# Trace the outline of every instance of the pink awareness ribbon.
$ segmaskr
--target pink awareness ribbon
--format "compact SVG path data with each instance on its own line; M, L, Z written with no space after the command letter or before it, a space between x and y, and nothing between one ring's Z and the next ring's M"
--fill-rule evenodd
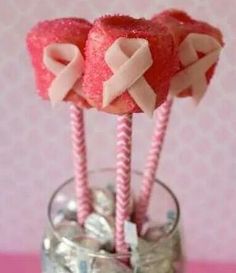
M82 86L81 83L81 79L84 69L84 59L81 53L79 48L73 44L53 43L44 48L43 57L43 61L48 70L52 72L56 76L52 82L48 90L48 94L51 101L52 105L54 105L63 100L72 88L77 94L81 94L81 90Z
M178 95L182 91L187 88L191 87L194 100L198 103L202 98L207 88L207 80L205 74L211 66L217 62L222 47L218 41L214 38L208 35L204 34L190 33L185 39L179 46L179 58L182 64L185 68L179 72L172 78L170 88L170 94L173 96ZM199 59L197 53L200 52L206 54L205 56Z
M152 88L145 79L143 75L152 65L153 61L148 42L147 40L139 38L125 38L121 37L116 40L108 49L105 55L105 60L108 65L114 74L108 80L103 83L103 107L107 106L116 98L127 90L131 96L144 113L150 116L152 116L156 103L156 94Z

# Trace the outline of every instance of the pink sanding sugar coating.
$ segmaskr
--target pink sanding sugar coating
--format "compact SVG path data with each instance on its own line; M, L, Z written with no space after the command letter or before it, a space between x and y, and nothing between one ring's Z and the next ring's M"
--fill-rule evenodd
M51 83L55 76L46 68L43 62L43 48L52 43L71 43L77 45L83 55L86 41L88 33L92 26L88 21L84 19L74 18L63 18L61 19L56 19L48 21L41 22L34 26L28 34L27 37L27 46L31 57L33 68L34 66L35 77L38 94L44 99L48 99L48 89ZM65 99L66 101L70 101L76 104L81 107L89 107L89 105L84 98L81 97L72 90L68 94Z
M95 21L94 25L89 34L86 46L86 57L85 72L83 86L83 91L85 92L85 96L91 105L103 111L118 114L141 112L141 110L130 96L127 91L117 98L106 107L102 109L103 91L103 82L109 79L113 74L105 61L104 57L107 50L118 37L135 38L143 38L148 40L153 60L153 65L143 74L146 80L155 92L157 94L156 107L162 104L166 99L171 78L176 71L177 67L177 53L174 41L172 36L164 25L160 24L155 24L148 20L142 19L137 19L127 16L116 16L105 16Z
M173 36L177 46L185 39L188 34L193 33L197 33L210 35L214 38L222 45L224 44L222 34L220 30L205 22L195 20L189 16L186 12L179 10L174 9L170 9L156 15L152 19L153 22L160 23L160 22L166 25L169 29ZM209 83L214 73L216 65L215 63L207 72L206 75L207 82ZM189 88L183 91L177 96L182 97L191 96L193 91ZM179 70L183 69L181 63L179 63ZM204 55L202 53L198 53L199 57L201 57Z

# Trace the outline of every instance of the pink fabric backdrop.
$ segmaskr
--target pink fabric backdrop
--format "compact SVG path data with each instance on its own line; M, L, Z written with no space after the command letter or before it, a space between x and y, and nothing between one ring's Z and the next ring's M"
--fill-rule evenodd
M72 174L71 154L68 106L61 106L53 111L49 104L42 101L36 96L32 73L25 49L24 40L27 30L39 20L64 16L78 16L92 19L105 13L129 13L135 16L150 16L166 7L184 8L194 16L207 20L222 28L225 36L226 45L214 80L211 85L208 93L196 110L189 99L176 101L163 153L159 177L174 188L181 202L182 210L183 229L185 234L186 251L189 259L229 261L236 261L236 215L235 211L236 199L236 140L235 136L236 120L236 74L235 29L236 25L235 0L167 0L163 1L91 0L87 1L57 0L14 0L6 1L0 0L0 84L1 88L0 105L2 116L0 123L0 177L2 188L0 192L0 252L23 252L38 251L46 216L46 206L48 198L55 187ZM88 128L89 162L91 168L112 165L115 159L115 117L91 111L87 114ZM153 121L141 115L135 118L134 157L133 163L135 168L142 169L147 152Z

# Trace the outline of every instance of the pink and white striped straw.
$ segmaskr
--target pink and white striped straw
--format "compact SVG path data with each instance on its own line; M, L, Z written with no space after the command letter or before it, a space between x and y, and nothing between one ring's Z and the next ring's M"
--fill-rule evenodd
M72 104L70 107L71 129L72 143L73 155L74 173L76 190L77 212L77 219L79 224L83 225L86 218L91 211L91 201L90 192L88 184L87 165L86 147L85 138L84 121L84 117L83 110L76 106Z
M127 250L127 246L125 242L124 225L125 221L129 219L129 205L130 199L131 167L131 151L132 129L132 114L127 114L118 117L117 132L117 164L116 166L117 170L116 177L116 243L116 249L117 253L125 253Z
M169 119L173 103L173 98L168 98L166 102L158 109L157 114L154 132L152 138L151 145L145 166L143 178L140 192L136 206L135 217L135 221L137 225L138 232L141 233L143 223L147 212L150 200L153 186L156 172L157 168L158 168L160 156L162 149L167 129Z

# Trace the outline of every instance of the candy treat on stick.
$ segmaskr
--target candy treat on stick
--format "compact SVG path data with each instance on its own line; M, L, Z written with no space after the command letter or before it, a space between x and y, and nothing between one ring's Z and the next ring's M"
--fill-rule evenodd
M171 9L163 12L153 17L152 21L158 23L163 23L168 27L173 36L178 49L179 69L171 80L170 91L170 96L166 102L162 105L157 113L156 122L150 149L145 167L143 180L140 193L137 204L135 219L138 227L139 232L141 232L143 222L148 208L155 176L158 165L161 152L168 126L168 122L173 102L173 96L183 97L192 96L197 103L201 100L205 93L208 85L213 75L223 44L222 34L220 30L204 22L194 20L188 15L185 12Z
M117 131L117 169L116 186L117 190L116 197L116 249L119 254L127 251L127 247L124 241L124 222L129 218L130 188L131 154L132 118L132 114L138 112L143 112L150 116L152 116L154 110L164 102L166 98L171 78L177 66L177 53L173 38L166 27L161 24L155 24L150 21L143 19L137 19L127 16L105 16L95 21L94 25L90 32L86 45L86 61L83 88L84 95L91 105L102 111L120 115L118 118Z
M162 23L166 25L172 33L178 47L179 69L171 81L170 92L171 95L181 97L192 96L195 102L197 103L201 100L205 93L212 77L217 64L220 52L224 44L223 41L223 37L221 31L215 27L205 22L199 21L192 18L186 13L179 10L171 9L163 12L153 17L152 21L158 23Z
M90 104L100 110L115 114L130 114L139 112L143 112L151 116L155 108L161 105L165 100L168 92L170 81L177 66L177 53L173 38L166 27L161 24L152 22L144 19L137 19L127 16L105 16L95 21L94 25L89 34L86 46L86 62L84 79L83 84L83 92Z
M90 107L86 100L82 96L81 91L78 87L67 90L62 94L57 90L53 92L52 89L52 84L58 74L63 72L62 68L63 68L76 56L81 59L80 55L84 56L84 49L88 33L92 26L87 20L74 18L64 18L60 19L57 19L41 22L35 25L30 31L27 36L27 46L31 59L34 70L36 86L39 96L45 99L50 99L51 103L55 104L61 100L69 101L81 107ZM47 54L47 59L56 58L58 62L51 67L52 64L45 64L45 50ZM58 55L63 53L63 56ZM78 51L77 53L76 47Z
M27 44L35 74L36 83L38 94L44 99L49 99L53 105L63 101L68 101L72 103L71 108L71 117L72 139L73 152L78 210L77 215L79 223L82 224L90 212L90 204L89 191L87 179L87 172L86 151L84 129L83 107L87 108L90 107L88 103L82 94L82 78L84 71L84 49L88 33L92 26L89 22L83 19L71 18L64 18L39 23L31 29L27 36Z

